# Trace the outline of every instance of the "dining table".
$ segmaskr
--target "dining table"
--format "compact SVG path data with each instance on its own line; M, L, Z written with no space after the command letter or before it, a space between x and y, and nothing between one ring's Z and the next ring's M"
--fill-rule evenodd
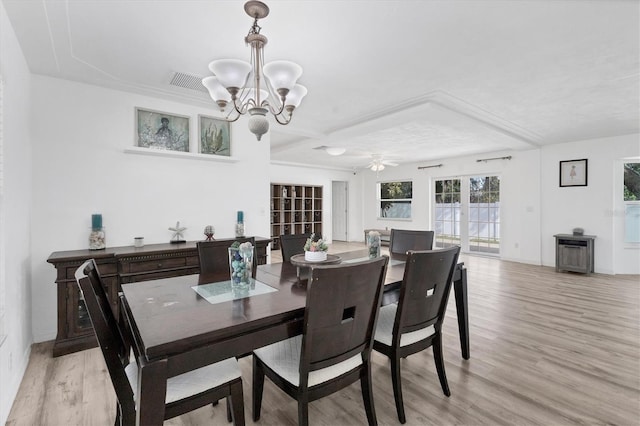
M226 275L196 274L124 284L120 296L120 313L121 321L136 348L139 378L136 391L136 424L163 424L167 379L228 358L249 354L253 350L301 333L306 302L306 279L296 266L286 262L258 265L255 276L248 285L234 285ZM467 273L463 262L456 265L453 283L462 357L470 359L467 299ZM390 259L386 273L382 305L397 302L404 273L404 261ZM335 254L343 264L368 259L368 249Z

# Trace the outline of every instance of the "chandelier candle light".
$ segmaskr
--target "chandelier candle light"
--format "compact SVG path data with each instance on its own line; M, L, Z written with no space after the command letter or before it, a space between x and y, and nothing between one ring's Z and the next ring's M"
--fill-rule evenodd
M264 65L264 47L267 43L267 37L259 33L261 29L257 21L269 15L269 7L261 1L247 1L244 6L245 12L255 20L244 41L251 47L251 63L234 59L222 59L211 62L208 69L215 75L203 78L202 83L208 90L211 97L223 111L231 103L233 108L226 117L231 121L235 121L242 115L249 113L250 117L248 125L250 131L255 134L258 141L269 129L269 122L265 114L271 113L279 124L286 125L291 121L293 110L299 106L302 99L307 93L307 88L296 83L302 72L302 68L293 62L285 61L274 61Z

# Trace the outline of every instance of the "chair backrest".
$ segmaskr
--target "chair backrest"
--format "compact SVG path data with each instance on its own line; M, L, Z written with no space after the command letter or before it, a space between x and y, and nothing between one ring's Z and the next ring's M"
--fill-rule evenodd
M389 249L391 259L406 260L406 253L410 250L432 250L434 235L434 231L418 230L409 230L391 229Z
M303 234L284 234L279 236L280 245L282 256L283 262L290 262L290 258L294 255L304 253L304 246L307 239L311 237L311 233L307 233ZM315 236L319 239L321 237Z
M455 246L446 249L417 251L409 251L407 257L403 280L401 286L393 333L394 345L397 345L402 334L421 329L434 324L437 330L441 326L444 316L452 283L453 276L461 247Z
M356 263L312 267L307 287L307 298L303 330L300 370L300 384L306 383L309 372L333 365L362 353L363 361L369 357L373 342L373 335L381 300L388 261L387 255L377 258Z
M129 362L129 346L126 342L108 300L103 282L93 259L89 259L76 270L75 277L83 298L109 373L119 403L126 406L133 407L134 401L134 395L124 369Z
M197 246L200 265L200 274L206 274L220 276L220 279L229 279L230 271L228 249L236 240L240 243L249 242L254 246L252 274L255 279L256 274L257 260L255 244L255 237L242 238L207 241L201 241L197 242Z

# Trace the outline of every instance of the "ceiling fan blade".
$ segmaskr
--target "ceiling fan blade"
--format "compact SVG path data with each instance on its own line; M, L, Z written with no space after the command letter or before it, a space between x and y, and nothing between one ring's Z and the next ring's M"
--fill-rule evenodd
M381 162L382 164L394 167L399 165L400 164L387 160L382 160Z

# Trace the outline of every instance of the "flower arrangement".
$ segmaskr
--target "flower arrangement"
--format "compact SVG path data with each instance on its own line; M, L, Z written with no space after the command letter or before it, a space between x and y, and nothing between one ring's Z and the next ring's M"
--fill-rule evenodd
M310 237L306 241L304 248L305 252L325 252L328 250L328 246L325 241L321 238L314 242L315 234L316 233L312 233Z

